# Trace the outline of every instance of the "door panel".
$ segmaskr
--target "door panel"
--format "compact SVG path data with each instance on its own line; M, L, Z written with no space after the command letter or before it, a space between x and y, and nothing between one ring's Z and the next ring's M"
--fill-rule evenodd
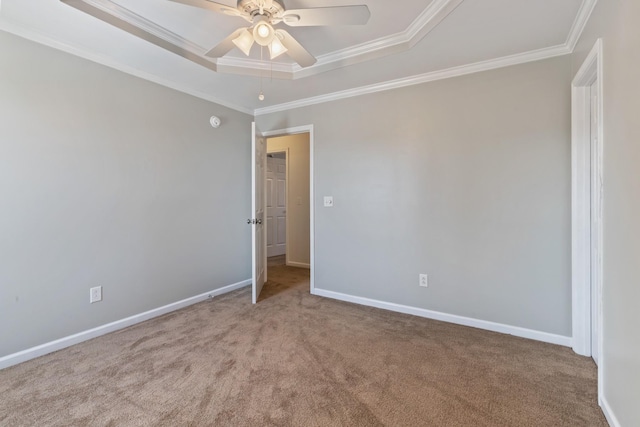
M286 159L269 157L267 160L267 192L268 196L267 207L267 225L268 229L267 252L269 257L273 256L284 255L286 250Z
M266 140L257 129L255 122L252 125L252 213L253 217L252 232L252 304L256 303L266 280L266 255L265 246L266 230L264 222L265 218L265 186L266 164Z
M267 158L266 188L266 205L267 213L266 220L267 240L266 244L268 253L269 252L274 243L274 220L273 216L274 198L274 185L273 172L270 165L269 158ZM269 257L273 255L268 254Z

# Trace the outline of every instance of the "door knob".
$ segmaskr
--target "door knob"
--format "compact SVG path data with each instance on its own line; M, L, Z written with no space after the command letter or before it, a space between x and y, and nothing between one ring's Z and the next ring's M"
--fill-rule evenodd
M261 225L262 223L262 219L258 219L257 222L257 224Z

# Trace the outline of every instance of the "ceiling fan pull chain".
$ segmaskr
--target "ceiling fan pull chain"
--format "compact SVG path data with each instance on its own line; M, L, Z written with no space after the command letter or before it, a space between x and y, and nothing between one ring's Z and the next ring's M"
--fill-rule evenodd
M260 92L258 98L261 101L263 101L265 97L264 98L263 88L263 84L262 67L260 67L260 72L259 70L260 76ZM263 52L264 46L260 46L261 60L261 64L263 61Z

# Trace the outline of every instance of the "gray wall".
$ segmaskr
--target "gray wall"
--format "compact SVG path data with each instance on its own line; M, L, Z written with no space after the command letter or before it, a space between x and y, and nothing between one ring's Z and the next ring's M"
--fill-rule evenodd
M19 38L0 31L0 269L0 357L18 351L246 279L250 278L250 229L244 222L250 211L250 129L251 117ZM89 305L89 287L103 285L104 301ZM214 130L208 123L210 115L220 116L223 126Z
M622 426L640 426L640 332L640 311L637 306L640 299L640 131L638 124L640 113L640 94L638 90L638 77L640 73L640 1L600 0L580 41L573 56L573 72L577 72L597 38L603 38L604 60L604 212L603 337L603 363L605 400Z
M564 57L257 117L262 131L314 124L316 288L481 319L570 337L571 333L570 226L570 57ZM429 273L430 283L428 290L418 286L418 273ZM322 208L322 197L334 195L335 208Z

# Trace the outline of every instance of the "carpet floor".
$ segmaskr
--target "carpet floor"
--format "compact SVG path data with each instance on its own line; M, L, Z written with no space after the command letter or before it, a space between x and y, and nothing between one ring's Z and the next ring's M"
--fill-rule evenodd
M607 426L596 400L596 367L590 359L577 356L567 348L514 337L336 301L310 295L308 270L280 266L269 269L269 280L258 305L252 306L249 287L1 371L0 376L0 425L5 426L190 426Z

